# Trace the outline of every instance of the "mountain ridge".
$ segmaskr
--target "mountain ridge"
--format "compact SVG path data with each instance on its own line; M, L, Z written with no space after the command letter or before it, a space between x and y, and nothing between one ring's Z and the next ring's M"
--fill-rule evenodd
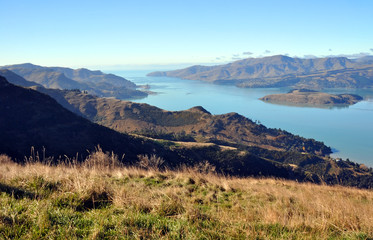
M35 86L41 87L43 86L39 84L34 82L25 80L24 78L7 69L0 69L0 75L6 78L10 83L20 86L24 87L28 87Z
M339 87L373 87L373 65L370 58L356 60L352 60L345 57L330 57L309 59L293 58L282 55L277 55L273 56L260 58L249 58L222 65L210 66L202 66L198 65L189 67L184 69L162 72L151 72L147 76L159 76L174 77L192 80L198 80L220 84L230 84L242 87L289 87L316 88Z
M124 78L111 74L106 74L98 70L92 71L85 68L74 69L59 67L45 67L36 65L29 63L24 64L8 65L0 67L0 69L7 69L24 78L29 81L37 83L47 88L64 89L78 89L89 92L91 94L103 97L114 97L123 99L134 98L142 98L147 96L147 93L142 91L136 90L136 84Z

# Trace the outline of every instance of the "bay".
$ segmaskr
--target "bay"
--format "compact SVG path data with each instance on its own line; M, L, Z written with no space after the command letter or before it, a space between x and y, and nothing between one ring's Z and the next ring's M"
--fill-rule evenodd
M262 102L258 98L271 94L288 92L289 88L272 88L268 89L258 88L238 88L234 86L218 85L203 82L164 77L147 77L146 74L151 71L110 71L110 72L126 78L139 85L149 84L151 91L157 92L156 96L150 94L147 98L131 100L136 102L145 103L167 110L174 111L184 110L196 106L202 106L213 114L222 114L230 112L236 112L271 128L279 128L297 135L322 141L333 149L332 157L347 159L373 167L373 89L333 89L325 91L332 93L351 93L358 94L364 97L364 101L348 107L334 108L323 108L301 107L279 105Z

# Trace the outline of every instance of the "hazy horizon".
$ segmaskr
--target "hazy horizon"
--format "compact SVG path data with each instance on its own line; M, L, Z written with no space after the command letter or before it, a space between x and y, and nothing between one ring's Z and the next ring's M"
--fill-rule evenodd
M76 69L82 68L86 68L92 70L113 71L156 71L160 70L163 71L167 71L179 69L186 68L196 65L214 66L228 64L239 60L234 60L230 61L217 63L208 62L202 63L185 63L163 64L127 64L119 65L121 64L109 65L80 65L74 66L66 65L68 66L62 65L42 65L36 64L32 62L24 62L2 65L5 66L9 66L23 64L31 64L46 67L64 67ZM343 54L339 55L317 56L303 56L303 57L283 55L294 58L305 59L310 59L338 57L345 57L349 59L356 59L364 57L373 57L373 54L366 54L360 53L362 54L348 55ZM271 55L269 56L263 56L243 58L241 60L245 59L254 58L260 58L273 57L278 55Z

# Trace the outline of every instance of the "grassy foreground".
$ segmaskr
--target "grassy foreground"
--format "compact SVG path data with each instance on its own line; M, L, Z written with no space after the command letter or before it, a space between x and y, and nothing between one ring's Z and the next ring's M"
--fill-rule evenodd
M211 166L201 165L191 169L183 169L179 171L158 171L152 163L160 163L160 159L142 156L142 166L147 168L121 167L114 156L99 151L94 153L82 164L60 164L56 166L31 162L25 165L15 164L6 156L0 154L0 239L184 239L373 239L373 191L334 186L313 185L273 179L233 178L216 175L210 172Z

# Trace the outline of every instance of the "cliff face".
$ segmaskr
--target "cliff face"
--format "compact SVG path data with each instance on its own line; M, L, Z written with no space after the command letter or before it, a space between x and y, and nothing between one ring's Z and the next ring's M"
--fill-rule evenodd
M150 76L160 76L175 77L193 80L200 80L220 84L232 84L241 87L285 87L308 88L324 88L343 87L360 88L373 86L373 66L370 59L365 59L351 60L343 57L325 58L306 59L294 58L279 55L277 56L258 58L250 58L223 65L211 66L193 66L185 69L163 72L154 72L147 75Z

